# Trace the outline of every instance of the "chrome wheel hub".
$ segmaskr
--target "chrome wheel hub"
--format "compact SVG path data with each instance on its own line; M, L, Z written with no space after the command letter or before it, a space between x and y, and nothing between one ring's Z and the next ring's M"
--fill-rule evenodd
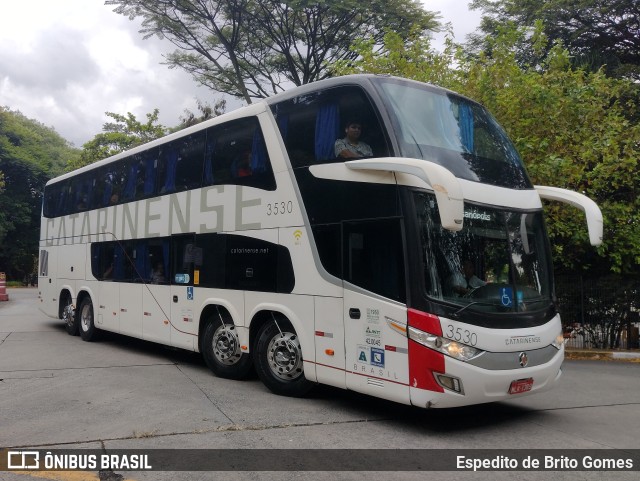
M303 374L303 363L301 347L297 334L285 332L275 336L270 342L268 348L268 363L271 370L275 376L283 380L290 381L295 379Z
M235 326L231 325L225 325L218 327L213 336L212 343L213 353L217 361L225 365L232 365L239 361L242 355L239 340L236 333Z
M82 310L80 320L81 327L84 332L88 331L90 327L91 323L91 317L92 317L90 305L85 305Z
M67 325L71 327L73 325L75 316L74 307L72 303L69 303L64 307L63 312L63 320Z

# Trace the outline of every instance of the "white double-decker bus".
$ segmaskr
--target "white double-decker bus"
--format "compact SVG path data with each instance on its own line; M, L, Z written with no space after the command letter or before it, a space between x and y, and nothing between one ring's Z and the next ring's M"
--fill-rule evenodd
M552 269L541 199L565 201L585 211L591 244L601 243L603 219L597 206L583 195L556 188L533 186L513 145L484 107L452 92L426 84L385 76L360 75L336 78L299 87L51 180L45 190L41 229L39 287L43 312L64 320L68 332L90 342L103 330L199 352L216 376L242 379L253 366L266 386L275 393L300 396L318 382L420 407L449 407L501 400L549 389L560 376L564 353L560 320L555 303ZM336 143L351 124L360 125L361 137L351 142L369 147L371 156L347 160L336 155Z

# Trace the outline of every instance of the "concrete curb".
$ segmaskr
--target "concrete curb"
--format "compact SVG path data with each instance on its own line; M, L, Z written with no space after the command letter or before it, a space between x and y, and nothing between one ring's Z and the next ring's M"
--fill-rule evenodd
M572 360L601 360L618 361L635 362L640 363L640 351L612 351L590 350L579 350L567 349L565 352L565 359Z

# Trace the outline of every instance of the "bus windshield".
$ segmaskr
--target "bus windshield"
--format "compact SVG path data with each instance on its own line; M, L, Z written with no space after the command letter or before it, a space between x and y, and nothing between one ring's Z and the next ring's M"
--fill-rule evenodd
M409 82L398 79L380 79L376 81L387 110L391 115L400 156L428 160L444 166L459 178L504 187L519 189L532 188L519 155L501 127L483 107L451 92L432 89L428 85Z
M435 195L416 192L414 196L419 228L420 244L422 251L424 280L427 296L433 300L456 304L468 312L499 313L534 311L548 308L552 302L552 269L541 211L525 212L483 207L465 204L465 217L463 230L456 232L445 230L440 224Z

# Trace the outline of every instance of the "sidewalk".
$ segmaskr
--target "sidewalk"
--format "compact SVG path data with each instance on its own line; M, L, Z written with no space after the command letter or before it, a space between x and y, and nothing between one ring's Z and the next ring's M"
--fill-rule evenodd
M633 362L640 363L640 351L635 350L627 351L592 350L587 350L567 348L565 350L565 359L572 360L597 360L620 361Z

